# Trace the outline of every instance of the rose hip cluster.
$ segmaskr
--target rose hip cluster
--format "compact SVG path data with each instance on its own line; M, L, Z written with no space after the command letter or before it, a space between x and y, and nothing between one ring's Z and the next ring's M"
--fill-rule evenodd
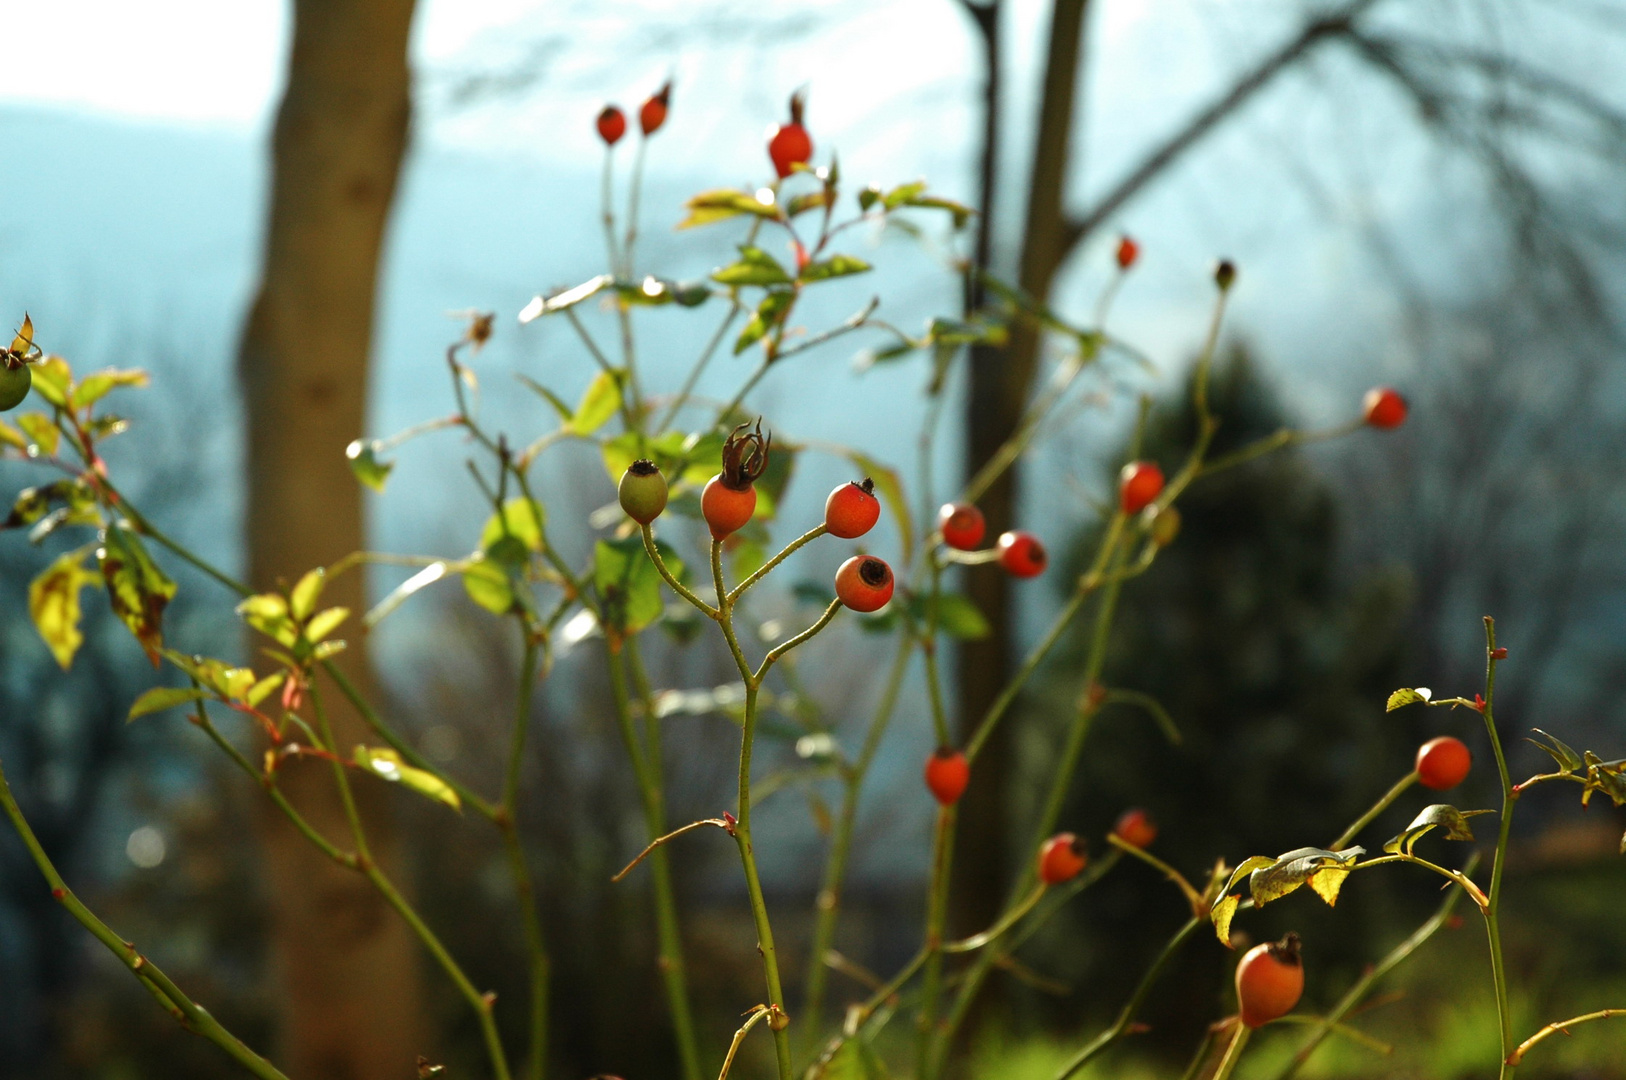
M771 447L771 436L762 434L759 420L755 427L741 424L724 442L721 471L707 482L701 493L701 514L714 540L721 542L746 525L754 516L758 502L755 484L766 473ZM865 554L852 557L840 566L834 580L835 594L844 606L861 613L876 612L891 600L895 584L891 568L884 560ZM840 539L855 539L869 533L880 517L880 504L868 477L838 486L827 499L823 531ZM620 504L629 517L640 525L650 525L665 509L668 499L668 486L658 467L649 460L637 460L623 474L618 491Z

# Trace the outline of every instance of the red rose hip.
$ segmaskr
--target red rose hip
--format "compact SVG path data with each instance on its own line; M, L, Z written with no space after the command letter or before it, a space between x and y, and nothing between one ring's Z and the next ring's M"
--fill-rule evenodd
M759 419L755 431L748 430L749 426L742 424L724 441L722 472L712 478L703 489L701 501L702 514L714 539L720 541L749 522L755 511L757 499L754 483L766 470L772 438L761 435Z
M1253 1029L1292 1012L1302 995L1304 979L1298 935L1289 932L1280 942L1261 944L1249 950L1239 962L1236 972L1236 987L1242 1023Z
M1136 848L1145 849L1153 843L1158 833L1158 826L1142 808L1131 808L1123 813L1114 825L1113 832L1120 840Z
M789 177L797 165L805 165L811 158L813 149L811 139L803 124L804 101L799 93L790 98L789 108L790 118L788 123L777 126L771 134L768 146L769 154L779 178Z
M1045 885L1057 885L1073 878L1084 869L1088 861L1085 843L1072 833L1060 833L1047 840L1041 848L1038 860L1038 876Z
M662 88L645 101L639 109L640 128L642 133L646 137L656 132L664 123L669 109L671 89L671 84L669 80Z
M1138 258L1139 246L1137 242L1126 234L1120 237L1115 256L1116 262L1119 268L1126 271L1131 268Z
M625 114L615 105L606 105L597 117L596 124L598 133L607 146L614 146L625 133L627 125Z
M1030 533L1019 531L1002 533L998 541L999 560L1003 568L1014 577L1031 578L1041 574L1046 567L1048 559L1047 553L1042 543Z
M945 806L950 806L958 801L969 783L969 764L963 753L951 747L944 746L937 749L927 760L924 772L925 783L936 801Z
M827 500L825 511L825 526L828 533L839 538L850 539L864 535L877 523L881 506L873 493L874 483L867 477L860 481L846 483L833 490Z
M1363 419L1368 426L1385 430L1397 428L1403 424L1407 417L1408 405L1404 398L1394 389L1387 387L1374 387L1366 393L1363 403Z
M1164 473L1154 461L1137 461L1125 465L1120 473L1120 505L1125 514L1135 515L1152 503L1161 493L1165 484Z
M891 599L894 589L894 577L888 564L881 559L866 555L850 558L839 568L835 578L835 593L843 605L857 612L866 613L878 610Z
M1415 766L1419 782L1430 789L1443 791L1457 786L1467 777L1471 768L1471 753L1463 742L1453 737L1443 736L1426 742L1418 749Z
M946 545L957 550L975 550L983 540L986 529L985 520L980 510L973 505L962 503L951 503L941 507L938 516L938 526Z

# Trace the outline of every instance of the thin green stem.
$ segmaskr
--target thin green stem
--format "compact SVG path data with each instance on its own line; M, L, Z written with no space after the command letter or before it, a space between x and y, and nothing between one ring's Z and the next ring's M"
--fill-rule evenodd
M917 1024L917 1076L924 1080L930 1076L930 1052L941 991L943 959L943 937L947 915L948 896L951 874L956 806L940 806L934 833L932 868L929 880L923 951L926 955Z
M816 1046L822 1021L828 968L825 959L832 946L839 917L840 899L864 781L893 715L914 646L914 638L906 633L902 637L857 759L843 775L843 801L834 831L816 904L817 912L808 967L804 1007L808 1034L804 1042L806 1052L811 1053Z
M1494 689L1497 660L1494 619L1487 615L1484 619L1486 639L1485 703L1482 714L1497 764L1503 797L1497 845L1494 858L1488 901L1483 907L1491 955L1501 1041L1500 1077L1504 1080L1511 1075L1515 1066L1507 1061L1515 1052L1506 970L1499 924L1500 899L1513 809L1518 796L1514 791L1493 714Z
M520 627L524 646L507 769L498 824L503 836L526 942L531 977L529 1043L526 1074L529 1080L543 1080L547 1052L549 987L551 967L536 901L534 887L518 832L517 812L523 754L538 668L542 660L540 645L520 621Z
M1201 917L1207 914L1207 907L1199 893L1180 872L1163 860L1153 855L1139 846L1129 843L1115 833L1108 835L1107 840L1113 847L1159 871L1180 890L1195 915Z
M651 524L642 524L641 529L646 552L665 582L680 596L709 617L715 620L719 617L718 609L708 604L685 586L674 576L666 565L654 541Z
M988 946L1008 932L1022 919L1035 908L1049 888L1041 884L1035 887L1024 900L1011 908L988 929L966 938L943 943L940 950L945 953L956 954L972 952Z
M780 1011L782 1023L770 1023L774 1030L776 1055L780 1080L792 1080L793 1074L789 1039L785 1029L788 1023L774 939L755 859L751 828L750 774L756 727L758 689L747 673L745 710L739 766L736 838L745 874L770 1003ZM732 634L729 617L725 610L723 626Z
M1252 1033L1252 1028L1238 1021L1237 1030L1218 1068L1211 1080L1227 1080L1233 1072Z
M733 322L743 308L736 295L733 299L727 312L686 377L677 394L655 427L655 433L659 434L670 428L675 418L690 398L704 371L715 354Z
M730 604L737 602L740 596L761 580L789 556L808 543L824 535L827 531L825 524L821 523L788 544L755 571L744 579L728 594L727 599Z
M179 989L160 968L106 925L75 896L53 864L18 806L4 773L0 768L0 805L51 888L53 897L78 922L114 954L184 1028L214 1043L252 1074L266 1080L289 1080L284 1074L249 1048Z
M1112 1025L1085 1046L1058 1071L1055 1080L1067 1080L1091 1060L1126 1035L1135 1016L1156 981L1191 934L1205 921L1199 916L1195 916L1182 926L1143 975L1140 982Z
M1394 784L1378 801L1344 831L1330 846L1330 850L1340 851L1353 842L1360 832L1418 780L1417 772L1413 771Z
M1578 1024L1611 1018L1626 1017L1626 1008L1613 1008L1601 1010L1548 1024L1518 1046L1509 1056L1506 1063L1511 1067L1519 1065L1525 1054L1538 1043L1556 1033L1570 1034L1568 1029Z
M680 924L669 860L663 847L652 852L652 890L655 907L660 954L659 966L671 1013L685 1080L700 1080L702 1069L696 1031L690 1002ZM666 832L663 759L660 727L655 708L654 695L641 655L636 634L627 637L625 647L633 682L642 703L647 784L642 784L647 827L653 840Z
M844 605L838 599L832 601L818 619L811 625L800 633L774 647L767 652L762 663L752 677L754 681L760 685L770 668L783 656L818 634L829 624Z

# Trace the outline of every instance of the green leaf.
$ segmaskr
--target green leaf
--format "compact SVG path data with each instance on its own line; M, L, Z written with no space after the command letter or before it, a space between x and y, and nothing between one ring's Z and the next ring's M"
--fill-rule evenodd
M70 396L71 406L78 408L93 404L114 389L122 387L146 387L151 382L147 372L137 369L124 370L109 368L88 376L73 389Z
M810 263L804 267L798 276L799 281L810 283L867 272L872 269L871 265L854 257L837 254L828 259Z
M787 216L794 217L809 210L823 207L830 202L828 188L813 192L795 195L784 204Z
M73 386L71 369L65 360L56 356L51 356L34 365L32 373L33 390L52 405L64 409L69 408L69 396Z
M3 421L0 421L0 446L10 446L21 451L26 451L30 441L15 428Z
M956 230L963 228L976 213L973 209L961 203L937 196L925 195L917 195L903 201L903 204L911 207L947 210L951 215L953 226Z
M44 517L53 504L59 503L74 512L73 517L80 523L98 522L99 518L95 513L96 502L94 492L83 480L71 478L56 481L42 486L27 488L20 492L8 517L0 523L0 530L24 527L35 524Z
M57 452L60 442L60 433L51 418L40 412L29 412L20 414L16 418L17 424L31 441L30 454L47 457L54 456ZM35 384L36 389L41 385L36 373Z
M622 403L621 375L617 372L601 370L588 386L565 428L575 434L583 436L590 435L617 413Z
M969 598L955 594L943 594L938 597L937 616L939 628L957 640L983 640L990 632L989 623L981 611Z
M551 314L570 308L595 295L616 282L612 275L602 274L574 287L547 296L537 295L520 311L519 320L522 324L530 322L541 316Z
M1545 739L1545 743L1532 739L1525 740L1539 747L1553 757L1563 773L1570 773L1583 769L1583 761L1575 751L1556 737L1538 728L1533 728L1535 733Z
M162 655L191 678L222 697L232 700L242 700L256 687L257 681L252 669L234 666L218 659L188 656L167 648L162 650Z
M310 617L325 585L325 568L318 567L304 574L291 591L287 608L294 619L302 621Z
M758 247L746 245L739 248L741 258L737 262L717 270L710 275L713 281L730 286L765 286L789 284L792 279L778 261Z
M1582 805L1587 806L1594 791L1600 791L1609 797L1615 806L1626 805L1626 776L1622 776L1626 768L1626 760L1605 762L1590 750L1583 754L1587 772L1586 781L1582 796Z
M277 593L265 593L248 597L237 605L236 612L249 626L270 637L286 648L293 648L299 638L299 628L296 620L291 617L287 600Z
M658 620L663 613L662 578L644 550L641 536L634 535L615 540L601 540L595 543L593 581L602 603L606 633L635 634ZM681 577L682 563L674 551L661 544L658 548L670 572Z
M312 617L305 630L305 638L314 644L328 637L350 614L349 609L342 607L331 607Z
M922 180L904 184L896 187L882 197L883 206L889 210L909 204L911 200L918 198L924 193L927 187L926 182Z
M142 716L168 709L178 705L202 699L206 694L205 690L194 688L157 687L144 692L131 707L127 720L132 721Z
M524 374L518 374L517 378L525 385L540 396L551 405L559 417L562 423L568 425L574 415L574 411L552 391Z
M489 553L505 536L517 539L530 551L541 552L544 546L543 531L546 521L545 507L537 501L518 497L504 503L501 515L493 514L484 525L480 539L480 547Z
M357 746L352 757L356 765L387 781L398 783L426 797L461 811L461 802L455 790L432 772L407 765L393 749Z
M84 550L60 556L34 579L29 588L29 612L38 632L63 670L69 670L75 654L82 643L80 589L96 579L96 575L83 566Z
M251 706L257 707L265 698L282 684L286 676L284 672L278 672L257 681L244 693L244 700Z
M736 340L733 351L736 356L761 339L782 322L794 301L794 293L787 290L770 290L762 300Z
M1461 811L1447 804L1435 804L1424 808L1404 831L1384 844L1383 849L1386 853L1395 854L1402 853L1410 855L1415 844L1420 838L1437 827L1443 826L1446 830L1445 839L1472 842L1474 837L1468 824L1467 818L1494 812L1490 810Z
M770 191L763 189L766 201L752 193L736 189L715 189L692 196L685 205L690 214L676 226L680 230L707 225L742 215L750 215L770 219L778 217L779 211Z
M503 567L492 560L480 557L464 565L461 575L465 591L476 604L495 614L504 615L514 609L515 595L507 572Z
M163 612L176 592L176 585L155 564L136 534L115 523L103 529L101 545L96 553L113 610L137 639L155 667L158 665L162 640L161 624Z
M1249 878L1250 893L1256 908L1287 895L1316 878L1326 875L1314 889L1330 904L1334 904L1343 879L1365 849L1357 846L1337 852L1311 847L1296 849L1277 857L1271 865L1253 870Z
M376 492L382 493L389 475L394 466L392 462L382 461L377 457L383 445L377 440L355 440L346 447L346 456L353 474L359 482Z
M1386 712L1392 712L1401 707L1419 702L1428 702L1432 697L1432 691L1427 688L1402 688L1396 690L1389 696L1386 707Z

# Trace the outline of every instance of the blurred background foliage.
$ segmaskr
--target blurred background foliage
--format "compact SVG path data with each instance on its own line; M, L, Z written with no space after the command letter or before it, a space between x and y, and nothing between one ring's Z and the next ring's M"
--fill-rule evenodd
M1116 220L1149 242L1144 279L1133 279L1112 324L1164 366L1156 379L1103 383L1029 467L1016 512L1051 542L1063 580L1093 547L1093 511L1128 452L1138 392L1150 394L1140 453L1173 470L1194 435L1182 365L1202 319L1203 258L1242 255L1237 321L1214 386L1220 454L1280 428L1341 420L1375 371L1407 391L1414 421L1399 432L1296 448L1199 483L1182 502L1183 532L1150 574L1127 585L1104 683L1155 695L1184 734L1173 747L1144 713L1115 705L1096 718L1064 821L1094 844L1127 805L1145 805L1162 824L1158 854L1195 878L1212 862L1327 841L1406 769L1418 741L1449 732L1488 752L1463 715L1381 711L1399 684L1470 693L1480 678L1479 615L1496 613L1512 655L1499 701L1509 732L1537 725L1614 758L1626 743L1625 393L1620 332L1626 13L1594 0L1531 0L1499 12L1390 2L1380 20L1215 137L1219 148L1177 165ZM763 76L781 64L809 74L816 113L846 24L896 16L921 54L889 57L889 99L828 94L865 169L944 169L946 193L975 201L977 144L951 140L980 102L962 8L934 5L809 4L765 14L724 2L673 13L564 3L521 13L419 63L422 130L395 227L377 390L371 405L379 430L441 411L439 312L469 303L515 310L540 277L574 281L594 264L596 168L564 161L542 181L471 152L512 116L587 130L614 65L635 54L650 78L677 56L689 73L719 55L742 56L744 93L676 99L697 125L667 178L651 173L652 257L710 265L726 245L680 254L665 228L684 194L763 169L736 113L771 120L790 88ZM151 676L111 618L93 610L76 671L59 674L26 622L26 582L60 549L0 542L0 756L45 844L94 905L253 1045L275 1045L278 1015L254 797L179 717L125 727L124 713ZM99 191L51 180L96 172L50 144L36 169L7 178L5 305L27 304L77 364L146 364L158 377L112 465L147 513L226 562L239 558L236 420L224 372L243 291L85 254ZM645 838L634 785L615 734L598 652L570 651L533 709L522 822L555 955L555 1075L674 1076L647 891L607 880ZM9 834L0 836L0 1078L219 1077L216 1052L188 1038L56 909ZM1544 788L1521 803L1507 893L1519 1028L1626 999L1619 813ZM1084 896L1001 975L962 1074L1044 1078L1113 1012L1183 914L1178 895L1145 867L1125 864ZM420 605L374 643L392 705L425 752L483 789L496 784L517 659L514 643L454 590ZM1084 92L1074 196L1105 194L1125 130L1155 127L1211 90L1160 99L1131 45L1167 42L1166 60L1222 57L1216 89L1314 6L1193 2L1126 37L1121 5L1101 4L1100 84ZM1495 1025L1481 931L1472 920L1427 944L1360 1025L1396 1053L1333 1041L1302 1076L1485 1077ZM526 996L519 923L495 837L409 798L394 800L422 908L516 1032ZM839 950L876 971L895 969L918 941L928 812L915 771L931 739L915 692L866 802ZM1434 882L1397 872L1354 878L1335 911L1302 894L1237 924L1258 941L1295 927L1311 944L1310 1004L1326 1004L1438 903ZM730 853L696 838L674 858L695 997L715 1045L732 1030L757 964ZM797 434L883 439L889 460L911 461L916 371L874 370L861 382L834 357L764 388L763 407ZM1024 854L1033 798L1079 696L1080 641L1068 641L1020 704L998 831L967 864L1009 871ZM789 985L800 986L832 789L798 781L775 793L763 841ZM1150 1001L1145 1035L1085 1076L1171 1076L1224 1003L1226 954L1200 936ZM761 760L765 776L801 766L794 737L814 729L849 738L872 703L874 639L852 629L824 638L802 681L814 689ZM381 547L463 551L479 528L454 451L404 461L403 480L374 520ZM668 719L670 820L715 814L727 801L736 728L716 712ZM1032 141L1048 4L1004 8L1007 148ZM152 192L136 147L177 137L42 111L24 98L0 108L0 131L67 132L132 164L131 190ZM1620 1030L1597 1024L1532 1056L1523 1076L1626 1077ZM482 1075L477 1032L453 992L429 977L427 1046L459 1076ZM959 303L953 277L895 237L880 270L912 316ZM225 192L251 258L256 144L244 138L177 182ZM998 175L990 265L1014 270L1034 162L1012 152ZM581 521L611 496L597 462L567 453L545 478L553 522ZM237 631L210 585L181 572L171 635L198 648ZM708 688L729 677L717 650L664 643L650 649L659 687ZM587 372L567 344L502 338L491 367ZM1087 243L1054 290L1058 307L1087 313L1106 261ZM1031 639L1057 601L1043 578L1018 595L1013 635ZM840 474L811 466L793 482L786 518L807 518ZM887 111L920 119L923 135L889 159ZM1243 1075L1266 1077L1296 1039L1263 1040ZM129 289L138 322L122 326L90 297ZM1495 787L1482 767L1454 802L1489 806ZM220 321L178 349L194 301ZM1410 815L1397 806L1362 837L1374 847ZM797 395L815 377L852 410ZM484 199L503 209L474 227L456 216ZM492 412L521 423L526 406L492 392ZM5 463L0 492L29 484L30 471ZM1392 142L1409 149L1377 162L1359 149ZM940 114L927 107L951 82L960 94ZM768 1064L748 1043L739 1076ZM1523 747L1515 773L1542 765Z

